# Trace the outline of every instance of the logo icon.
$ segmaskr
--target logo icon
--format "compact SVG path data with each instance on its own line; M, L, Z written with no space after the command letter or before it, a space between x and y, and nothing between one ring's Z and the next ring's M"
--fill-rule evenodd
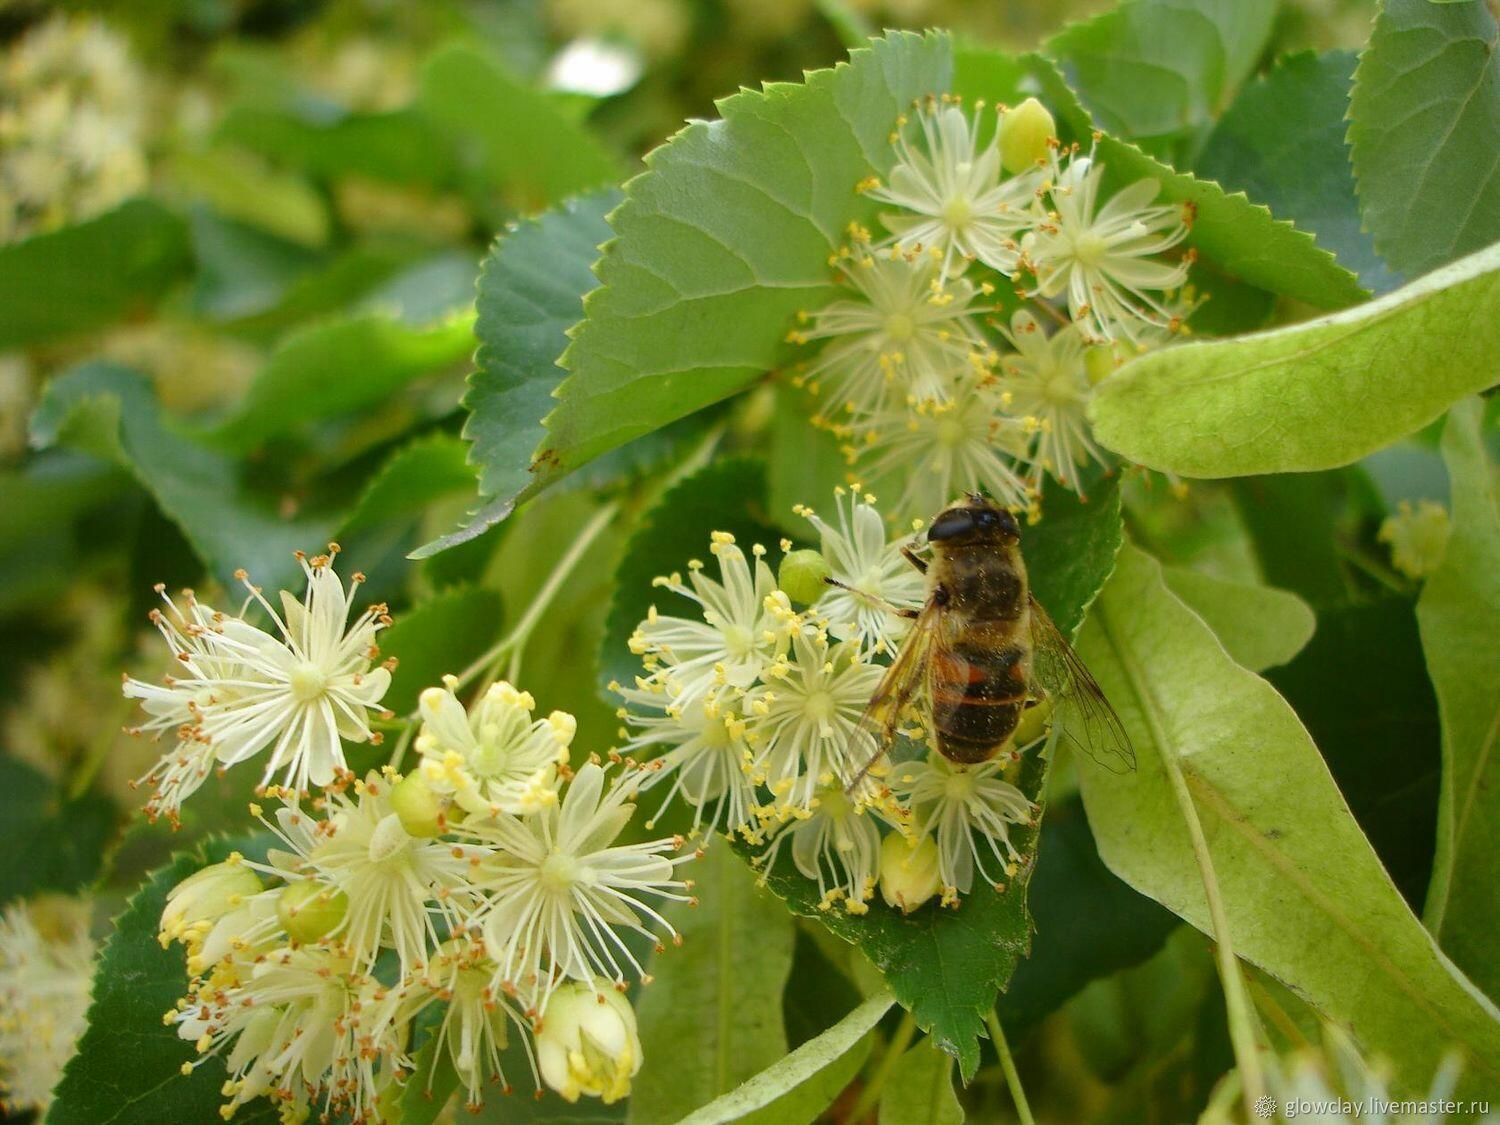
M1265 1119L1273 1117L1277 1110L1277 1103L1275 1099L1269 1096L1263 1095L1256 1100L1253 1106L1253 1110L1257 1117Z

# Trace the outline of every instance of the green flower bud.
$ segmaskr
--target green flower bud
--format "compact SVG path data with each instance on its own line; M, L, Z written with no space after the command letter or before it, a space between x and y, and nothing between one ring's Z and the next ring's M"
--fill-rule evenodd
M831 575L831 567L818 551L810 549L799 549L790 552L783 558L778 570L778 586L792 601L809 606L817 602L828 588L824 580Z
M909 914L933 897L940 889L938 846L929 834L914 842L899 833L893 832L885 837L881 845L879 886L884 902Z
M405 831L413 837L436 838L447 829L445 800L430 785L420 771L414 770L392 788L389 796L390 804Z
M1003 168L1012 175L1034 168L1037 163L1047 157L1049 150L1048 142L1056 137L1056 124L1052 115L1034 96L1005 112L1001 120L999 144Z
M1086 349L1084 353L1084 369L1091 385L1096 386L1112 375L1119 365L1114 349L1108 345L1096 345Z
M283 890L277 902L278 919L293 941L302 944L314 942L330 934L341 925L347 912L348 900L344 892L328 887L313 880L304 880L291 883Z

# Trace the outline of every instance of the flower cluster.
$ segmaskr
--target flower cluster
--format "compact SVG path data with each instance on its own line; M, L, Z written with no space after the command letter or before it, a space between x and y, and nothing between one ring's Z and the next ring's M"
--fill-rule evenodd
M50 896L28 903L18 902L8 906L0 917L0 1103L8 1115L33 1110L45 1113L52 1100L53 1090L84 1026L90 995L94 950L89 930L91 912L87 901Z
M889 539L872 495L840 488L833 520L799 507L819 538L818 550L792 551L788 540L778 581L757 545L748 556L729 534L714 533L711 545L717 578L695 559L687 572L658 579L656 585L698 606L692 618L651 611L630 642L644 667L632 686L610 685L623 699L625 751L641 791L666 788L662 808L678 798L692 809L692 831L723 831L765 848L758 862L769 871L787 847L797 870L818 885L823 907L865 913L879 888L890 903L911 911L936 894L953 906L978 876L997 886L1015 870L1009 827L1031 822L1035 809L1003 775L1019 755L1015 751L976 767L955 766L937 754L864 773L879 747L863 715L911 622L897 611L921 605L925 581L901 554L904 542Z
M800 316L789 341L823 346L795 377L827 403L816 420L842 438L847 453L876 482L900 482L899 511L927 514L961 491L983 488L1007 507L1030 506L1046 474L1079 491L1081 466L1102 456L1090 438L1086 412L1093 387L1126 353L1161 344L1180 331L1192 305L1182 294L1193 252L1179 249L1187 234L1187 214L1157 201L1159 183L1143 179L1107 196L1104 166L1088 151L1058 144L1051 116L1034 98L987 121L982 103L971 113L954 98L922 101L894 132L895 162L888 176L859 184L861 192L892 209L882 213L883 237L855 224L833 262L845 295ZM1003 288L1021 302L995 299Z

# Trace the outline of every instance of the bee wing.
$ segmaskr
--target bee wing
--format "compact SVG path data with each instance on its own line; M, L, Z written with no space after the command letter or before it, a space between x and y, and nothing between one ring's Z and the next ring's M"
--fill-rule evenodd
M1063 737L1101 766L1115 773L1124 773L1135 769L1135 753L1128 733L1100 687L1042 606L1031 596L1030 615L1033 648L1032 669L1034 680L1055 703L1055 719Z
M897 736L902 715L925 685L929 660L939 632L941 609L930 599L913 623L912 628L877 687L858 724L858 740L867 752L866 760L846 786L846 793L852 795L873 768L889 751Z

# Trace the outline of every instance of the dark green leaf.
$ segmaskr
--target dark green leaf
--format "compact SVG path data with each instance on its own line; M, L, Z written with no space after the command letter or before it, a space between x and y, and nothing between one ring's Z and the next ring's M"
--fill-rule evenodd
M216 215L204 206L194 207L189 220L194 255L198 267L194 285L193 304L197 311L214 320L236 320L264 314L285 303L294 286L323 263L325 255L251 226Z
M52 780L25 762L0 754L0 848L8 858L0 875L0 904L44 892L75 893L90 885L98 874L119 822L118 812L108 799L93 794L69 800Z
M457 586L437 594L400 615L394 624L379 637L382 657L396 657L399 663L382 704L399 715L415 710L421 690L440 685L445 674L459 674L497 639L504 615L500 595L489 589Z
M806 392L779 381L773 387L774 401L767 455L769 514L776 524L802 534L807 532L807 524L793 513L796 505L816 506L828 504L836 486L848 484L851 473L850 467L835 438L826 430L814 428L811 422L812 398Z
M238 143L317 178L330 179L358 176L393 184L445 185L453 179L454 156L450 145L421 113L412 109L343 115L332 121L313 121L282 110L240 105L230 110L217 130L218 137Z
M1411 278L1500 240L1500 61L1495 57L1500 30L1493 7L1488 3L1434 4L1424 0L1385 0L1357 69L1350 104L1352 160L1365 224L1373 235L1375 247L1393 268Z
M923 1039L901 1056L889 1074L879 1104L878 1125L961 1125L966 1116L953 1087L953 1058L937 1048L930 1039Z
M457 437L444 433L436 433L413 440L396 451L370 480L354 509L344 522L342 534L384 521L415 517L435 501L456 493L472 493L477 475L467 459L468 447Z
M182 220L150 200L134 200L91 220L0 247L0 307L6 311L0 321L0 351L102 326L147 308L184 272L189 263L187 230Z

